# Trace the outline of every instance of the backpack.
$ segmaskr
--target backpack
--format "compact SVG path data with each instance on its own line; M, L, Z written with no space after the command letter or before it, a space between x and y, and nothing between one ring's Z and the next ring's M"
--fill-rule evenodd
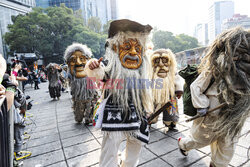
M188 64L187 67L179 71L179 75L183 78L184 78L185 82L183 92L183 96L184 114L185 114L189 116L195 116L197 113L197 109L195 108L194 107L192 103L192 99L191 95L190 86L195 79L199 76L198 69L198 65L196 64ZM206 90L202 93L206 93L207 91L211 86L214 82L214 78L212 78L210 83Z

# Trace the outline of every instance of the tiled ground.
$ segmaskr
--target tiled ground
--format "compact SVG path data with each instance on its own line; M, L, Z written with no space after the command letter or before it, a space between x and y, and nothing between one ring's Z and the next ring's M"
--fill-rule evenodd
M62 93L61 101L52 101L48 94L47 83L42 83L39 90L34 90L30 88L30 85L27 86L26 93L32 97L34 106L29 112L34 115L27 121L33 123L27 126L26 130L31 136L24 146L24 150L28 150L32 152L32 156L24 161L24 167L59 167L88 166L97 167L99 157L102 138L102 133L91 126L80 125L75 123L71 107L70 95L67 93ZM181 114L178 126L178 132L170 132L165 134L163 125L160 120L159 122L151 127L151 134L150 143L144 146L140 159L139 166L142 167L196 167L208 167L210 160L210 148L206 147L198 150L194 150L190 152L188 157L183 157L179 152L177 145L177 138L188 134L191 123L185 123L184 120L188 118L185 115ZM248 119L244 127L242 135L237 146L235 154L229 166L239 166L250 167L250 161L247 156L250 145L250 135L244 135L250 128L250 119ZM121 149L126 146L123 142Z

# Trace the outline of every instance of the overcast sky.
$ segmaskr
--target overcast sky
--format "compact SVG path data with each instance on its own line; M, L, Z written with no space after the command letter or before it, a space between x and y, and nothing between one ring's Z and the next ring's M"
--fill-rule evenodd
M208 9L212 4L216 0L117 0L118 4L119 18L124 18L126 17L144 24L149 24L153 27L157 27L159 29L166 30L172 32L176 34L184 33L186 34L193 35L195 25L199 23L207 22L208 18ZM241 15L245 14L250 17L250 0L234 0L235 8L235 13L240 13Z

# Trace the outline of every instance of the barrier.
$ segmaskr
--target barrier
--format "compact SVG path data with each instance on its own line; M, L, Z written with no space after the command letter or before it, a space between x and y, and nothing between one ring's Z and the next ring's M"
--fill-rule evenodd
M14 142L13 127L14 129L13 120L13 108L10 109L10 111L7 111L7 101L5 96L1 96L0 99L0 160L1 158L0 165L2 167L13 167L13 156L14 146Z

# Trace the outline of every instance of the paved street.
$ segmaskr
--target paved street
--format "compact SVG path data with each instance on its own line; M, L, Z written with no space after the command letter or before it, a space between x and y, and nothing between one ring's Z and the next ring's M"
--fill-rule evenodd
M61 167L86 166L97 167L102 139L102 134L100 130L96 130L91 126L87 126L75 123L71 105L70 95L67 93L62 93L60 101L52 101L48 92L47 83L43 83L39 85L41 89L35 90L28 85L26 87L26 94L30 95L34 101L32 110L28 112L34 115L27 121L32 124L27 126L26 130L31 136L24 146L24 150L28 150L32 152L32 156L24 160L24 167ZM164 128L162 121L158 121L158 124L152 126L151 130L150 143L144 146L141 155L139 163L139 167L182 167L186 166L195 167L208 167L210 160L210 148L208 147L197 150L190 151L188 157L183 157L178 149L177 142L178 137L187 135L191 124L183 121L188 118L184 114L180 114L181 119L178 125L178 132L170 132L166 134L164 132ZM247 153L250 141L250 136L243 135L249 130L250 124L250 120L249 118L244 127L242 135L237 146L237 150L229 166L239 167L238 166L250 167L250 161L247 157ZM121 150L125 147L125 142L121 145Z

